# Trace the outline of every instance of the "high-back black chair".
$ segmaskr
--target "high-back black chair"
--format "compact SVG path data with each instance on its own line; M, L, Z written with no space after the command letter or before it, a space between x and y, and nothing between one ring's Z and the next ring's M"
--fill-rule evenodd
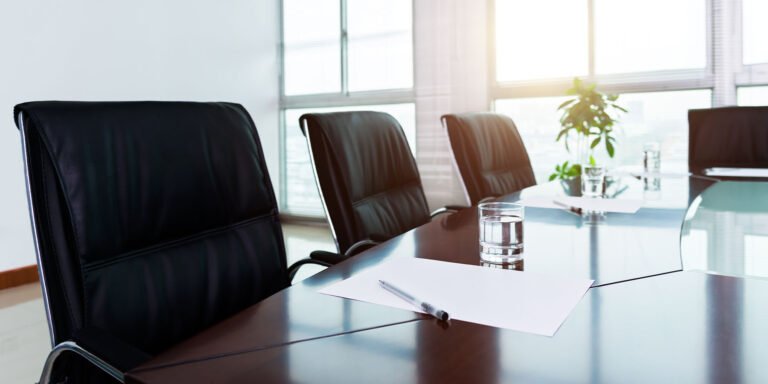
M157 102L34 102L17 105L14 112L22 137L29 201L39 268L53 347L40 382L47 383L51 375L67 382L90 382L113 381L84 361L88 361L121 382L123 373L176 343L290 285L276 201L255 126L243 106L227 103Z
M464 114L448 114L441 117L446 129L456 165L463 184L468 202L473 205L486 198L499 196L517 191L536 184L530 160L522 140L512 119L504 115L492 113L466 113Z
M400 124L391 115L380 112L363 111L358 112L316 113L305 114L300 117L300 126L307 139L312 164L318 186L336 244L342 260L360 250L391 238L430 221L431 216L423 190L416 163ZM441 208L432 215L447 211Z
M689 130L689 171L695 174L702 174L707 168L718 167L761 168L768 168L768 107L726 107L707 109L688 110Z

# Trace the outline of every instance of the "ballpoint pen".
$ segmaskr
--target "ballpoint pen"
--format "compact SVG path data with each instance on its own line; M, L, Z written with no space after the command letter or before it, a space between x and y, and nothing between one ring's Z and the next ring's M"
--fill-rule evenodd
M571 206L565 203L561 202L557 200L553 200L554 204L564 208L569 212L570 212L579 216L582 216L583 211L582 208Z
M450 318L449 314L445 311L437 308L429 303L422 301L418 299L406 292L383 280L379 280L380 286L391 293L416 307L440 320L445 321L449 320Z

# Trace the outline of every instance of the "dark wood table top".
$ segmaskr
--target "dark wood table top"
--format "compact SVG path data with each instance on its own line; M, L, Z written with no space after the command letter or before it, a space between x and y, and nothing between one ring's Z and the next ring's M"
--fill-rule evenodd
M130 378L138 383L184 382L189 383L298 382L311 383L487 383L510 382L565 383L605 382L609 383L656 382L707 383L768 382L768 368L763 365L768 352L768 281L705 274L698 272L678 272L661 276L591 289L553 338L455 321L446 326L435 320L429 319L325 338L167 368L134 372ZM514 300L514 295L503 295L499 300Z
M156 382L151 379L161 372L177 372L212 359L220 363L239 361L246 355L259 355L259 351L291 349L307 343L325 343L341 334L388 334L400 329L420 329L427 323L422 316L411 312L328 296L315 292L322 287L342 280L361 270L394 257L420 257L469 264L479 264L477 213L475 209L467 209L454 214L440 216L433 221L316 275L267 299L260 303L174 347L129 373L128 377L135 382ZM635 215L609 214L594 224L561 210L526 208L524 271L595 279L597 286L680 271L679 236L680 227L690 200L714 182L704 179L683 177L662 180L662 189L648 199L642 181L629 177L611 186L628 198L646 198L647 204ZM511 201L530 196L545 196L563 194L558 184L548 183L502 198ZM473 329L485 329L481 334L503 332L495 329L459 322L454 323ZM334 354L320 355L319 360L337 360Z

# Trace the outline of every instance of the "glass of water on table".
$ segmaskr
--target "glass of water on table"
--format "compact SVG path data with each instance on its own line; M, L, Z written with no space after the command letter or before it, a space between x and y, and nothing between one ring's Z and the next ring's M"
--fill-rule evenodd
M524 208L521 204L502 202L490 202L478 204L479 222L479 232L480 254L481 258L484 262L501 264L519 262L523 257L523 230Z
M591 164L592 165L583 165L581 178L582 196L589 198L596 198L603 197L605 193L605 186L606 168L603 166Z
M661 158L660 147L658 143L654 142L650 142L643 145L643 160L644 172L647 174L657 174L660 172Z

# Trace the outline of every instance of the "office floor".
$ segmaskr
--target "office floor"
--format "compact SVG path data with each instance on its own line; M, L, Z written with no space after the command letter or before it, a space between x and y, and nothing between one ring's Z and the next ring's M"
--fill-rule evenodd
M39 284L29 284L0 291L0 383L33 383L37 382L44 361L50 349L50 342L40 288ZM307 256L311 251L319 249L332 251L336 250L328 227L293 225L283 225L289 264ZM293 282L298 281L320 271L322 267L312 266L302 267Z

